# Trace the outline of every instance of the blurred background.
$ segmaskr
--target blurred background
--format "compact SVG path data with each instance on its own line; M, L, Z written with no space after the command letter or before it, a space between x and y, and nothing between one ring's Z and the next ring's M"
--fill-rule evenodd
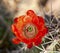
M44 52L42 53L47 53L51 52L52 53L56 52L60 52L60 0L0 0L0 53L39 53ZM49 30L48 31L48 35L47 33L46 37L43 38L42 43L38 46L36 46L30 49L26 48L24 43L20 43L19 45L14 45L11 40L13 40L11 39L15 36L14 35L11 30L11 26L13 22L14 18L18 17L25 14L27 10L33 10L37 15L41 16L45 19L45 23Z

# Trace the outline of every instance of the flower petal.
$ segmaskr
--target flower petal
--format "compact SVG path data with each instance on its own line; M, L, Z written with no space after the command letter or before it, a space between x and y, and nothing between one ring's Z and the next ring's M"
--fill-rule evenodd
M21 41L17 38L13 38L12 41L14 44L19 44L20 42Z
M34 43L31 43L26 46L30 49L31 47L32 49L33 44Z
M40 43L41 45L42 39L41 38L37 38L39 39L35 41L34 44L35 45L37 45L37 47Z
M14 23L17 23L18 22L18 18L15 18L14 21Z
M37 15L31 10L28 10L27 13L28 16L32 17L32 21L33 23L38 24L39 22Z

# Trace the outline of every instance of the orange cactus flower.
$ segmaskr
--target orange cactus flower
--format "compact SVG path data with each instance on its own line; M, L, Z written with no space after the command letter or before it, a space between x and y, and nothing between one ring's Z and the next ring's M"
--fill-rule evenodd
M23 15L18 17L14 19L14 23L12 25L12 30L16 37L14 38L12 39L14 40L12 40L14 44L19 44L21 42L25 43L26 45L27 43L27 47L30 48L34 45L33 44L38 46L40 43L41 45L42 39L48 31L46 25L45 27L45 22L43 18L44 17L38 16L33 12L35 11L29 10L26 12L26 15Z

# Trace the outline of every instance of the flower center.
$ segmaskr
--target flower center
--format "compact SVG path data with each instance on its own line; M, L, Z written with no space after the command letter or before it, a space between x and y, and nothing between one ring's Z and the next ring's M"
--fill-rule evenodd
M30 32L32 32L33 28L32 26L29 26L27 30Z
M24 26L23 31L23 35L27 38L32 38L36 36L37 32L38 31L36 26L32 24L28 24Z

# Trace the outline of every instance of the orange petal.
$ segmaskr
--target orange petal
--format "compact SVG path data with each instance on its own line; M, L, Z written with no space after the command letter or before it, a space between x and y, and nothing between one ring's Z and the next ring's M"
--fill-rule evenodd
M15 31L14 25L14 23L11 27L14 34Z
M40 26L44 26L45 25L45 21L44 21L43 17L39 16L38 17Z
M48 33L48 29L49 28L45 27L42 32L43 36L41 37L43 37Z
M40 43L41 45L42 39L41 38L37 39L34 43L34 45L37 45L37 47Z
M16 38L12 39L12 42L15 44L19 44L20 42L20 40Z
M27 11L27 15L31 17L33 19L31 20L37 21L37 15L33 12L35 11L29 10Z
M14 21L14 23L17 23L18 22L18 18L15 18Z
M37 15L32 11L32 10L28 10L27 13L28 16L33 17Z
M34 43L31 43L26 46L30 49L31 47L32 49L33 44Z

